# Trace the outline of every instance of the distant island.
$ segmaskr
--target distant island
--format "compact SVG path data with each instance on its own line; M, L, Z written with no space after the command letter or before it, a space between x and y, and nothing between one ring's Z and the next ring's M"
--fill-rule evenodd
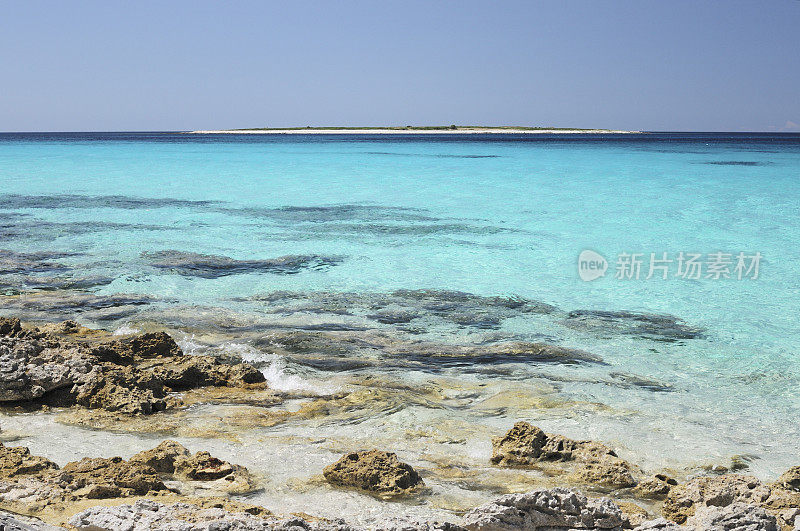
M639 133L635 131L549 127L499 126L464 126L450 125L448 126L416 126L344 127L340 126L318 127L255 128L222 130L206 130L190 131L191 134L511 134L530 133L537 134L624 133Z

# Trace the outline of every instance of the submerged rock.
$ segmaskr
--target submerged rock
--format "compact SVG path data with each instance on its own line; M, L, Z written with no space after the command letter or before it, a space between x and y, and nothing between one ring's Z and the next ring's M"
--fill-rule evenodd
M418 487L424 486L424 482L417 472L409 465L400 461L394 453L376 450L351 453L343 456L340 460L324 468L324 475L327 481L334 485L352 487L375 493L392 495L408 493Z
M548 461L564 461L573 462L576 466L570 477L578 481L613 487L633 487L636 483L632 474L632 468L627 462L619 458L613 450L602 444L591 441L576 441L559 435L547 434L540 429L525 422L517 422L511 430L503 436L492 439L493 452L491 463L503 466L529 466Z
M464 527L470 531L564 531L582 529L597 529L620 530L627 525L627 521L619 507L607 498L590 499L583 495L563 488L555 488L550 490L539 490L523 494L510 494L469 511L464 518Z
M577 310L569 313L564 322L565 326L576 329L603 335L616 334L633 336L662 341L675 341L685 339L704 338L704 329L689 325L679 318L669 315L648 314L625 311Z
M43 330L22 328L17 320L4 319L0 324L0 402L12 403L31 402L63 406L77 405L92 409L101 409L129 414L151 414L165 409L177 401L168 398L168 392L208 386L227 386L234 387L264 382L264 375L250 364L226 364L213 357L184 355L173 339L164 332L140 334L121 339L110 339L70 321Z
M143 253L142 257L148 260L153 267L188 276L207 278L216 278L236 274L259 272L264 272L276 274L293 274L305 269L322 269L339 264L343 258L334 256L306 255L290 255L271 259L253 260L236 260L225 256L209 255L171 250Z

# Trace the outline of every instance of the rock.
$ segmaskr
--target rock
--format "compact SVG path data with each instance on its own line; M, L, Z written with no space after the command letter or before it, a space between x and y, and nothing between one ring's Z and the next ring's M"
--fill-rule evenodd
M789 490L800 491L800 466L796 466L791 468L780 476L777 483L784 488Z
M0 530L5 531L65 531L63 527L58 527L47 524L37 519L12 514L0 511Z
M671 489L678 484L676 480L664 474L657 474L639 482L633 489L633 493L638 497L652 499L664 499Z
M780 512L778 519L779 523L782 528L790 529L794 529L800 526L800 507L794 507Z
M785 513L790 514L785 511L800 507L800 493L782 488L778 485L767 485L752 477L733 474L728 475L699 477L671 489L663 505L662 512L665 517L679 523L689 522L694 515L704 511L708 507L716 507L725 508L735 504L738 509L743 505L750 505L765 510L771 518ZM745 520L756 518L751 510Z
M19 319L15 318L8 318L2 317L0 320L0 336L7 337L13 337L21 332L21 324Z
M168 490L156 473L151 467L138 463L130 463L119 457L107 458L85 458L75 462L70 462L61 469L60 482L68 484L68 490L75 492L77 496L89 498L112 498L136 495L144 495L150 492L164 491Z
M120 498L135 496L169 494L193 494L194 490L203 491L205 501L218 498L208 497L208 491L217 491L232 494L242 494L254 491L256 483L246 468L217 459L206 452L199 452L193 455L186 449L174 441L166 441L155 448L141 453L126 461L119 457L105 458L86 458L66 464L61 470L53 463L43 458L29 455L27 448L8 448L0 446L0 504L7 507L12 506L27 514L37 514L48 506L62 512L80 500ZM247 510L253 514L264 510L246 505ZM167 487L165 480L171 480L171 488Z
M45 470L54 470L58 469L58 465L43 457L30 455L30 450L26 447L7 447L0 443L0 478L11 478L22 475L35 474Z
M467 513L464 518L464 527L470 531L532 531L536 530L551 531L586 529L598 529L621 530L627 523L620 508L607 498L590 499L583 495L563 488L556 488L549 490L539 490L523 494L509 494L489 503L476 508Z
M663 518L658 518L658 519L647 521L634 528L634 531L648 531L652 530L675 531L687 531L686 527L667 520Z
M631 487L636 484L629 464L620 458L607 446L591 441L577 441L558 435L546 434L540 429L525 422L517 422L512 429L503 436L492 439L493 448L492 463L504 466L529 466L546 461L574 461L577 466L572 474L573 480L613 487Z
M246 512L226 510L222 507L202 507L194 504L182 503L167 505L149 500L139 500L135 504L110 507L94 507L74 515L68 523L79 531L212 531L302 531L349 531L353 529L342 522L320 520L308 521L298 517L280 518L267 515L257 516Z
M624 516L632 527L637 526L647 521L650 516L646 510L635 503L627 501L614 500L615 502L622 512Z
M149 414L164 410L179 401L166 399L169 392L210 386L238 387L265 382L263 374L250 364L226 364L211 356L185 356L173 339L164 332L134 335L121 340L109 340L99 332L84 328L71 321L46 327L44 331L20 328L18 320L6 319L0 322L0 330L6 334L0 338L0 402L33 402L67 407L75 405L132 415Z
M327 481L334 485L358 488L370 492L393 495L407 493L418 487L424 486L424 482L416 471L409 465L400 461L394 453L376 450L370 451L354 452L344 456L335 463L324 468L324 475Z
M158 473L172 476L187 481L217 482L209 486L230 493L243 493L253 491L257 483L245 467L227 462L212 456L207 452L201 451L193 455L184 447L175 441L167 440L150 450L143 451L131 457L130 462L152 467Z
M770 515L762 508L738 502L723 507L707 506L698 508L694 516L687 520L687 526L691 529L695 529L699 531L725 531L729 530L744 531L778 531L775 517Z
M180 457L190 456L190 451L180 444L175 441L169 440L165 440L153 449L140 452L131 457L130 462L143 464L152 468L158 473L165 474L173 474L175 471L175 460Z

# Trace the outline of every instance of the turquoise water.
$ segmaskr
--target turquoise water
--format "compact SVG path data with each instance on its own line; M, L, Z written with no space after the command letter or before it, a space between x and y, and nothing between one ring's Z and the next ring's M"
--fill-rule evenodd
M10 254L0 279L6 298L4 313L77 320L111 329L148 319L195 330L215 317L262 323L274 319L331 329L345 321L414 338L485 345L498 338L541 340L588 351L603 358L605 364L546 367L530 363L493 364L485 372L446 367L446 377L519 389L547 382L561 398L610 407L614 413L549 414L523 405L513 412L567 435L601 438L623 448L623 453L652 468L698 466L747 453L754 473L768 478L797 463L800 429L792 420L800 415L797 314L800 309L800 135L671 134L479 137L411 136L260 136L140 134L0 135L0 248L15 253L42 253L34 257ZM455 290L483 296L515 297L556 307L551 313L518 313L441 324L428 315L403 323L364 324L363 310L337 313L309 307L323 291L334 298L376 297L400 289ZM680 251L707 254L719 251L762 255L758 279L645 279L650 252L676 259ZM290 357L262 359L275 384L297 389L333 381L347 387L350 377L381 368L327 371ZM621 317L589 327L568 313L577 310L625 311L678 317L690 338L661 328L650 334L629 331L636 319ZM132 308L37 305L38 297L63 292L71 296L127 294L138 302ZM578 277L577 258L585 248L599 252L611 262L606 277L587 283ZM641 280L613 279L616 257L621 252L645 254ZM294 302L277 307L251 297L279 291L296 292ZM481 421L496 431L508 425L513 413L493 413ZM392 377L427 382L430 366ZM632 386L622 373L661 384ZM232 344L228 343L199 342L199 349L219 349ZM241 262L199 258L186 252L228 257ZM42 291L42 281L69 290ZM257 334L248 335L242 349L257 344ZM425 425L428 413L418 412L413 421ZM471 308L486 317L493 308ZM251 358L274 355L262 349ZM409 422L398 412L397 423Z

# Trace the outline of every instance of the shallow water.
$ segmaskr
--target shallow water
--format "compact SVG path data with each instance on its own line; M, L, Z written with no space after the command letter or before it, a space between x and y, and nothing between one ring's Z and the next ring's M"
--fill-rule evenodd
M521 418L568 437L600 439L646 470L690 470L747 455L752 473L769 480L798 461L800 430L792 420L800 414L798 300L800 213L800 135L667 134L476 137L257 136L149 134L3 135L0 141L0 288L4 293L2 312L37 319L75 318L85 324L123 331L156 325L170 328L187 351L241 356L257 363L286 403L261 409L299 411L316 401L327 403L325 414L288 415L270 426L252 427L260 411L250 406L197 405L186 415L198 433L228 430L226 442L176 433L191 448L209 450L268 474L267 488L255 497L273 511L294 510L323 515L370 513L453 511L542 480L536 472L505 472L489 467L490 439ZM345 451L379 445L421 469L432 493L408 504L385 504L357 494L330 490L319 478L321 469ZM3 432L19 431L33 451L64 462L84 455L129 454L153 445L156 436L89 432L42 415L4 418ZM645 278L650 253L680 253L762 253L758 279L677 279ZM582 351L562 358L509 354L497 346L514 341L540 341ZM596 250L610 261L606 277L587 283L578 277L577 258L584 249ZM644 253L642 279L613 279L618 253Z

